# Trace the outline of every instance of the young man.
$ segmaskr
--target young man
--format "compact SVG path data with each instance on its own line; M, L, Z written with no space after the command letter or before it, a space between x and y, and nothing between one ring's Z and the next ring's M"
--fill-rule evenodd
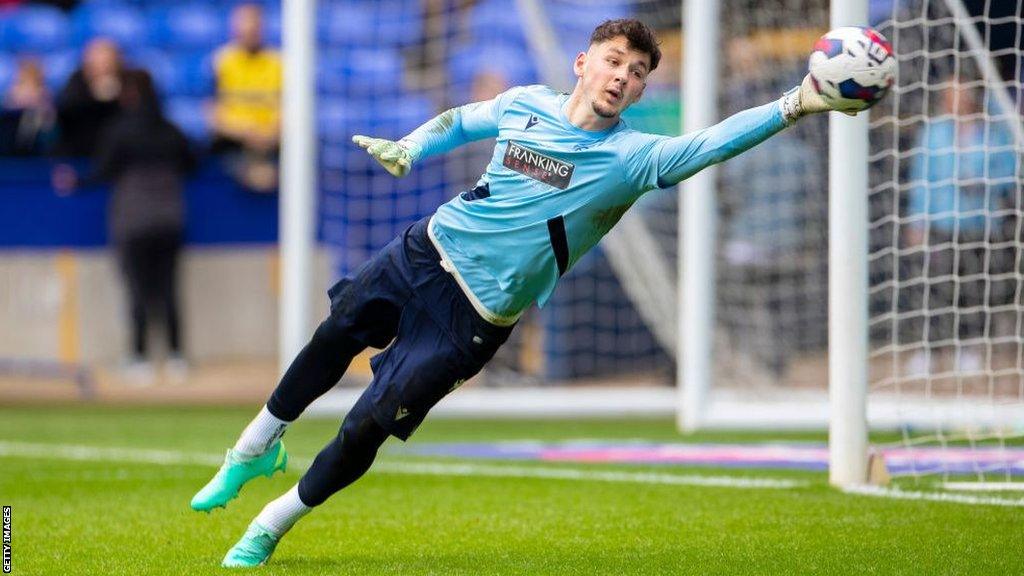
M828 109L806 80L775 102L744 111L711 128L674 138L635 132L620 121L620 114L642 96L647 76L659 63L660 53L654 33L637 19L607 21L594 30L587 52L578 54L573 65L578 80L571 96L540 86L512 88L494 99L449 110L397 142L359 136L353 139L397 178L406 175L415 162L474 140L498 137L492 158L477 186L441 206L433 216L417 222L354 273L330 289L331 313L294 361L261 412L244 431L217 474L192 500L193 509L207 511L227 503L247 480L283 469L287 458L279 438L308 405L337 382L354 356L368 346L387 349L372 359L373 381L345 418L339 434L320 453L295 487L267 505L224 559L223 566L242 567L265 563L281 538L297 520L366 472L388 435L406 440L437 401L481 370L508 336L523 311L533 303L546 304L559 278L612 227L641 194L654 189L672 186L702 169L751 148L807 114Z

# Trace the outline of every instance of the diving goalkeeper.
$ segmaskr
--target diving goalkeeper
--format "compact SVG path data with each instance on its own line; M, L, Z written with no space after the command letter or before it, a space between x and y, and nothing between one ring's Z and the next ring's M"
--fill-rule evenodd
M654 32L637 19L606 21L594 30L587 52L577 54L573 67L578 82L568 96L543 86L515 87L491 100L450 109L396 142L363 136L352 138L394 176L404 177L420 159L445 153L470 141L497 137L492 159L475 188L460 194L408 229L353 273L329 289L331 312L297 356L264 407L243 432L214 478L193 497L191 508L202 511L225 506L248 480L284 469L287 457L280 438L311 402L337 384L353 357L368 347L387 348L372 358L373 380L344 419L338 435L329 442L295 486L262 509L224 559L223 566L244 567L263 564L296 521L365 473L388 435L406 440L438 401L481 370L505 341L526 308L547 303L560 277L602 238L644 192L673 186L705 168L748 150L808 114L829 109L807 81L773 102L737 114L714 126L675 138L632 131L619 116L642 97L648 75L657 68L661 55Z

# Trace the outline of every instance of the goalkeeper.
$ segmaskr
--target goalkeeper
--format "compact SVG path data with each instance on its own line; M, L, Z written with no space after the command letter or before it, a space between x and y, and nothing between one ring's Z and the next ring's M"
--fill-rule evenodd
M214 478L193 497L191 508L204 511L225 506L247 480L285 468L286 454L280 440L286 428L311 402L337 384L353 357L369 346L387 349L372 358L373 381L345 417L338 435L328 443L296 485L261 511L223 561L224 566L253 566L266 562L279 541L298 519L361 476L370 466L388 435L406 440L440 399L481 370L507 338L526 307L546 304L559 278L596 244L644 192L674 185L703 169L753 147L808 114L828 109L807 80L775 101L737 114L712 127L674 138L631 131L619 114L642 97L648 74L657 68L661 54L653 31L636 19L605 21L593 31L588 51L578 54L573 64L577 81L572 94L561 94L543 86L515 87L489 101L470 104L447 111L396 142L362 136L353 139L395 177L404 177L418 160L447 152L474 139L498 138L491 160L477 186L441 206L435 214L413 225L370 260L330 289L331 311L290 366L264 408L246 428Z

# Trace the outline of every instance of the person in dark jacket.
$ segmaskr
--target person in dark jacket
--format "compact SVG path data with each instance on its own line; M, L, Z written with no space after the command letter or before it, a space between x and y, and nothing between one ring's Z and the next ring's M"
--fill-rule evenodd
M183 194L184 178L195 169L196 160L183 133L164 117L150 75L142 70L125 73L120 101L123 110L99 135L92 173L82 183L107 181L113 185L108 217L109 233L125 277L131 317L131 352L130 371L138 380L149 381L154 371L147 359L146 331L151 308L160 311L166 327L170 356L167 367L173 376L182 377L186 368L182 352L177 283L178 258L183 242L185 208ZM57 189L67 191L74 187L77 179L72 168L62 167L55 172L54 184Z
M71 75L57 97L57 122L59 135L53 152L59 156L93 156L100 132L120 111L120 95L126 72L123 64L120 50L116 43L107 38L96 38L84 48L81 66Z

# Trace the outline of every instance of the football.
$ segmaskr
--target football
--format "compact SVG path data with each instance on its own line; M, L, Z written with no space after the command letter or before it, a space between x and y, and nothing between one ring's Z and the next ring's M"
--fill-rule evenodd
M891 44L876 30L866 27L843 27L832 30L817 40L809 59L809 71L814 88L828 104L838 111L851 112L866 110L883 98L895 81L896 61Z

